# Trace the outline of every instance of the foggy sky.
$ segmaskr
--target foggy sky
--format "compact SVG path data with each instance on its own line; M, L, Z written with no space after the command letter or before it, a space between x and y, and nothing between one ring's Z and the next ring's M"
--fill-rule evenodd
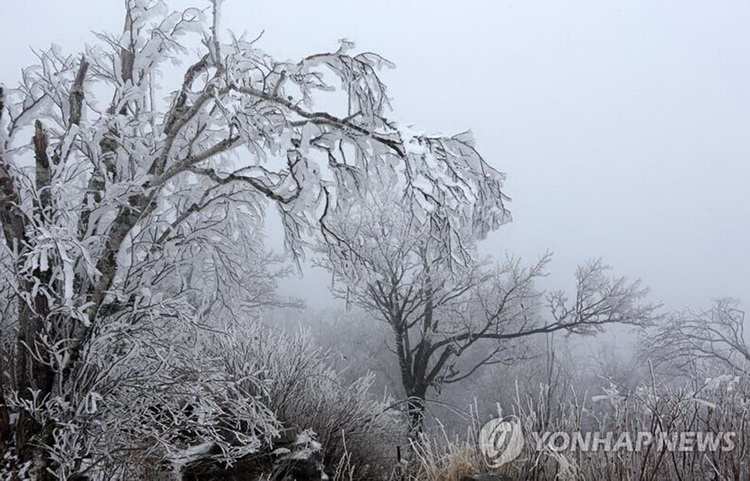
M483 252L502 258L506 251L532 261L549 249L555 254L547 287L571 287L575 265L591 257L603 257L617 272L642 279L652 290L652 298L671 308L708 305L715 296L735 296L750 304L750 257L747 253L750 223L750 4L743 2L635 1L453 1L381 1L257 2L225 0L223 26L253 37L265 30L259 46L280 59L293 59L312 52L337 49L339 37L354 40L359 49L378 52L396 63L398 69L385 73L394 108L392 118L414 124L418 131L450 134L472 128L480 151L492 165L509 174L506 188L514 221L489 237L482 245ZM90 31L122 31L122 1L43 0L25 1L0 0L0 82L12 87L18 80L20 68L34 61L29 45L40 48L56 43L72 54L94 39ZM324 274L314 273L285 284L285 290L305 291L314 305L325 297ZM167 2L172 6L206 6L202 1Z

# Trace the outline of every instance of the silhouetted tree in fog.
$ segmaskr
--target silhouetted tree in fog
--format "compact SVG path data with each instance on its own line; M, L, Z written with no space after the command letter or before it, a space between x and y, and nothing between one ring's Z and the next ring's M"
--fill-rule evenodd
M524 355L515 348L517 343L530 336L563 331L573 334L591 334L599 332L607 324L621 323L639 326L649 324L655 319L657 306L644 301L647 291L639 282L608 276L608 268L600 261L588 262L578 268L574 293L570 297L563 291L544 293L535 286L535 281L544 275L550 256L544 256L535 264L525 267L518 258L492 265L477 259L474 248L478 235L469 227L451 233L451 242L462 247L459 257L441 241L440 234L445 227L438 222L425 222L403 205L398 194L384 195L377 189L368 203L346 205L337 221L326 224L326 232L338 239L340 244L328 243L323 261L340 281L338 295L373 312L390 326L392 351L397 359L414 438L422 431L426 400L431 389L439 393L442 386L464 380L483 366L509 362ZM461 202L460 198L450 198L447 202Z

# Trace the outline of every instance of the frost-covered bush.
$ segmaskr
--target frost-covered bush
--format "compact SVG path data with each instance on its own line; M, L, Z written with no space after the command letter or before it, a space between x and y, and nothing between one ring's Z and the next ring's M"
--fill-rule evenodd
M325 450L325 463L331 471L343 460L349 463L357 479L379 479L387 476L395 465L397 444L404 442L405 424L397 412L389 408L391 400L374 398L370 390L375 378L370 374L349 382L333 367L330 353L317 346L308 331L287 334L255 326L237 330L233 336L226 338L231 341L225 348L226 371L238 377L247 369L247 363L256 363L262 370L266 390L262 394L265 404L285 427L297 427L301 429L312 429Z
M129 324L111 323L104 327L83 357L88 368L76 378L86 396L78 398L53 397L33 404L16 398L15 403L31 413L52 413L57 421L52 434L54 442L47 447L56 467L56 477L66 480L75 475L85 475L93 479L142 479L147 472L160 471L164 473L177 470L197 447L204 447L213 459L230 463L248 454L257 452L275 436L279 425L272 411L266 407L260 396L266 392L267 382L258 363L247 363L240 378L225 369L224 358L214 350L214 340L203 331L187 324L172 322L167 318L151 319L146 330Z

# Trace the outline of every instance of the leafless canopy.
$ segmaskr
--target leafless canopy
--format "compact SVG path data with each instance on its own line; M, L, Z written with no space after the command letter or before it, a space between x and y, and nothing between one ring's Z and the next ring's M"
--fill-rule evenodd
M703 311L685 310L670 315L649 332L643 343L644 355L653 360L656 365L669 369L674 368L684 373L694 373L696 369L716 367L728 368L741 373L747 373L750 366L750 351L745 334L745 312L741 310L739 301L732 298L724 298L716 300L711 308Z
M483 366L520 359L524 355L517 347L528 336L564 331L573 334L593 334L609 324L645 325L655 320L657 306L643 301L648 291L638 282L608 275L608 267L600 261L588 262L577 270L573 298L563 291L544 293L534 283L545 274L550 255L545 255L534 265L524 266L519 259L509 259L494 266L486 261L477 260L475 245L477 238L471 230L458 231L455 236L470 256L456 257L435 235L436 225L420 223L411 211L401 208L396 195L372 194L378 200L361 205L351 204L327 228L348 248L337 249L328 244L323 252L322 263L333 271L340 295L374 313L389 325L393 334L391 348L398 360L405 395L412 400L413 427L419 431L427 389L440 390L441 386L466 379Z

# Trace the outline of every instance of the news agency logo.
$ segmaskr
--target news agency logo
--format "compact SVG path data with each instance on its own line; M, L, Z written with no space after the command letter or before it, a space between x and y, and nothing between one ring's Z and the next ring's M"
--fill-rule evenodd
M485 461L488 466L492 468L497 468L514 460L520 455L524 445L524 439L520 421L516 416L509 416L504 418L495 418L486 423L481 429L479 435L479 445Z
M530 432L530 447L537 452L545 451L556 452L572 451L589 452L601 451L606 452L618 451L623 452L645 452L652 446L659 451L680 452L733 451L736 447L735 441L737 437L735 432L660 432L654 433L644 431L635 433L625 432L573 432ZM482 427L479 433L479 446L487 465L492 468L496 468L515 460L521 453L526 442L520 420L514 416L492 419Z

